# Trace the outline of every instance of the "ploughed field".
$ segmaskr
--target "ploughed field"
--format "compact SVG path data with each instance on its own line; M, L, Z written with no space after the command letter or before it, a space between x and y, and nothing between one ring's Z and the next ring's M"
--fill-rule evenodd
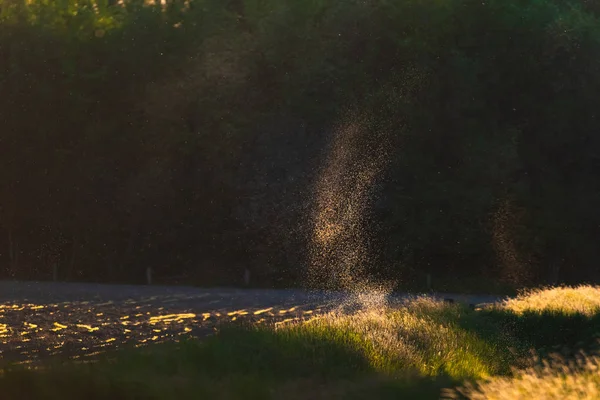
M73 359L88 359L104 352L125 345L142 346L146 344L174 341L184 338L204 337L214 332L219 323L234 321L270 322L280 323L307 318L330 310L343 304L348 305L349 295L342 293L310 292L297 289L284 290L176 287L159 286L109 285L74 283L24 282L0 282L0 355L4 363L34 364L47 357L65 357ZM496 297L476 296L439 295L460 302L474 304L495 301ZM399 300L407 295L394 295Z

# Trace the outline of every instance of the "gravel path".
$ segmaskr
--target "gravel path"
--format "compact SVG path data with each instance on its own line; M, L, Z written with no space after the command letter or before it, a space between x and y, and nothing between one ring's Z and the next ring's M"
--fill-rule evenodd
M308 317L314 314L327 311L348 299L348 295L341 293L308 292L296 289L284 290L176 287L37 282L0 282L0 360L28 364L52 356L61 356L76 359L92 357L109 349L113 349L128 343L139 345L176 340L183 337L201 337L212 333L218 322L251 318L256 321L267 320L281 322ZM498 301L498 296L439 295L440 298L451 298L458 302L476 304ZM404 295L394 295L400 299Z

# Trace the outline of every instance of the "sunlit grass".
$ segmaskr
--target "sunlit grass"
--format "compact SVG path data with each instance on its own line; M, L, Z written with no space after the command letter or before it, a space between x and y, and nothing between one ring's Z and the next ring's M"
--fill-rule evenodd
M457 390L454 394L459 393L473 400L518 400L522 399L559 400L565 400L596 399L600 398L600 358L580 355L574 360L568 360L558 357L550 361L544 360L534 367L515 371L513 377L496 377L482 382L477 385L469 384ZM447 397L456 397L451 395Z
M318 338L344 344L363 357L374 371L394 375L400 372L413 371L425 376L447 375L455 379L470 378L482 378L498 372L504 367L503 360L496 347L485 342L472 333L466 331L455 324L441 319L442 314L459 313L461 308L457 306L452 307L431 299L419 298L397 307L387 307L363 309L353 314L334 312L308 322L289 325L277 330L277 335L294 336L305 339Z
M515 298L508 299L498 306L502 309L511 311L518 314L529 313L540 313L547 312L564 314L568 315L579 314L590 316L597 315L600 311L600 286L581 285L576 287L563 287L532 289L523 293Z

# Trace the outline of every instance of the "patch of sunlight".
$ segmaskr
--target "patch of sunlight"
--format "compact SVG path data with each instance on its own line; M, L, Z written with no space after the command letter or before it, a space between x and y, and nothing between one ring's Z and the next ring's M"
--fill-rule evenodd
M164 323L177 322L181 322L186 319L196 318L196 314L190 313L183 313L181 314L173 314L158 316L151 317L149 321L150 324Z
M67 328L69 326L61 324L57 322L54 322L53 326L55 327L50 330L56 332Z
M295 306L289 309L285 310L286 309L280 310L279 309L279 314L285 314L291 312L293 312L299 307Z
M184 335L192 331L192 329L191 328L186 326L186 328L185 326L183 332L179 332L178 335Z
M273 310L273 307L269 307L269 308L258 310L254 312L254 315L259 315Z
M234 316L238 315L239 316L247 315L250 313L244 309L241 309L243 310L239 310L230 312L227 313L228 316Z
M91 325L83 324L76 324L76 327L88 330L90 332L98 331L100 329L97 327L92 327Z
M14 305L0 305L0 309L8 309L12 311L20 311L25 309L25 306L16 304L12 304Z

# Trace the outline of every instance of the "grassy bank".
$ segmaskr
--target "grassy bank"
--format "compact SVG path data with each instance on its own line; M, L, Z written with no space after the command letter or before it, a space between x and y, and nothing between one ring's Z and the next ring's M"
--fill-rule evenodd
M107 354L95 363L50 365L39 370L7 369L0 380L0 391L5 399L222 399L426 398L452 397L514 399L530 397L556 399L597 398L600 384L597 378L598 358L575 354L582 350L593 351L593 336L600 331L596 308L581 303L600 298L600 288L581 287L577 288L557 288L530 292L490 308L474 310L421 298L397 304L386 304L380 296L369 298L369 307L351 310L343 309L300 322L270 324L223 325L216 335L204 340L165 344ZM569 348L559 357L554 353Z

